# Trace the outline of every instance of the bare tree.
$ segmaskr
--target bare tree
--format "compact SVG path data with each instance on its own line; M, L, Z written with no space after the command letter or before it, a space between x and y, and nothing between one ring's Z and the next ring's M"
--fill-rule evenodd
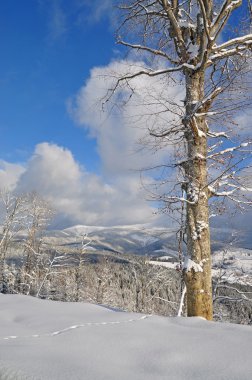
M41 271L41 276L38 276L36 297L43 297L41 296L47 297L49 292L45 289L48 282L50 288L50 277L62 276L65 275L64 269L70 266L68 262L69 258L67 254L63 252L60 252L56 249L54 249L52 254L49 250L49 252L44 252L41 258L40 266L42 266ZM42 294L42 290L44 290L45 294ZM37 271L39 271L39 268L37 268Z
M86 261L86 253L88 248L92 241L88 236L87 233L86 233L81 236L80 248L79 246L77 254L78 255L75 261L76 266L75 269L75 276L76 288L75 301L79 301L82 299L81 294L81 290L83 287L85 278L84 277L83 272L83 267Z
M28 275L31 272L36 264L41 251L42 251L42 247L44 232L48 226L49 222L53 215L53 211L48 202L42 198L36 193L34 192L26 195L27 210L26 217L26 221L25 225L27 233L27 237L24 242L24 246L26 257L26 271Z
M234 236L231 242L220 251L215 252L213 259L213 300L215 312L215 319L221 320L227 317L228 314L228 320L234 320L241 324L249 320L251 324L251 313L246 311L251 309L252 301L252 281L250 273L250 251L234 248L234 245L238 237Z
M24 228L24 213L26 208L26 204L24 196L16 196L12 194L8 191L1 191L0 197L1 217L0 257L0 272L1 280L0 280L2 288L1 291L6 293L5 284L5 264L8 251L17 234Z
M187 257L183 266L184 276L187 289L187 316L201 316L211 320L213 315L212 308L211 257L209 220L209 212L210 198L215 197L233 200L241 207L252 204L247 195L248 187L240 185L241 173L246 156L251 153L251 140L237 142L237 137L230 127L233 113L249 103L250 99L243 96L245 89L240 78L248 72L251 55L252 36L249 32L250 15L248 7L240 0L225 0L221 1L207 0L126 0L120 3L121 25L118 30L118 43L135 52L140 58L135 66L131 65L125 74L114 73L115 80L114 85L108 92L105 103L115 98L115 103L130 101L137 93L136 79L142 77L162 81L164 86L171 86L171 83L180 84L184 89L185 99L179 103L166 92L157 97L150 93L147 102L157 107L155 122L149 129L149 134L159 146L174 143L179 150L182 157L179 162L175 161L168 166L177 170L178 182L169 192L160 193L158 199L165 202L167 208L172 208L176 205L185 204ZM243 21L244 28L235 31L231 29L232 23L241 24L241 13L235 13L239 7L246 17ZM159 116L168 113L174 115L166 125ZM120 91L123 96L116 96Z

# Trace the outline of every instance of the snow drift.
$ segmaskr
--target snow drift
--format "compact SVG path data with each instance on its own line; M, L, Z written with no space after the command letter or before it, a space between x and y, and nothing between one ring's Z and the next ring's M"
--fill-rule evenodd
M83 303L66 303L43 300L21 295L0 295L0 379L69 380L73 379L98 380L156 380L160 379L181 380L225 380L250 380L252 376L251 354L252 350L252 327L211 322L198 318L169 318L122 312L95 305Z

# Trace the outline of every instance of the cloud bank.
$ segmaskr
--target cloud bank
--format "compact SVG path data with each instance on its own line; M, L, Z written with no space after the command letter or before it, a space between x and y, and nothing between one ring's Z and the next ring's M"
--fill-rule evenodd
M149 138L149 131L154 129L165 130L180 120L171 111L178 104L182 104L183 94L180 87L172 85L165 77L159 78L152 78L145 76L134 78L130 83L130 87L122 85L118 87L116 94L110 97L111 91L115 86L118 78L123 75L133 73L144 66L144 62L124 61L115 61L104 67L97 67L92 69L89 79L82 87L71 105L70 110L77 123L87 129L92 137L96 139L99 153L106 173L119 175L124 172L131 170L139 170L153 166L161 162L167 162L169 156L172 151L168 140L164 140L164 149L160 146L153 144L154 140ZM172 99L173 104L168 103L167 99Z
M6 189L13 190L15 187L18 179L25 170L25 168L21 165L9 163L3 160L0 160L0 179L1 187L2 189Z
M112 61L107 67L96 67L91 71L89 79L85 82L76 95L68 104L71 115L80 126L86 129L91 137L96 140L98 153L101 160L100 175L86 171L85 166L76 161L72 153L67 149L56 144L45 142L38 144L29 160L22 165L8 163L0 160L0 174L1 186L19 192L36 191L48 200L58 213L57 219L58 227L67 226L75 224L98 225L134 224L156 221L161 218L153 215L153 211L157 211L157 204L145 201L149 194L146 189L153 181L151 170L141 172L142 187L140 179L140 170L171 162L174 152L170 141L165 139L162 146L153 144L153 139L149 140L149 131L157 128L161 131L166 130L168 126L175 126L178 121L171 112L176 106L176 112L180 112L179 106L184 96L180 87L172 85L166 78L151 78L142 76L131 81L131 87L120 86L116 95L106 102L107 98L120 75L133 72L143 65L141 61ZM174 184L175 178L174 173L168 173L170 182L166 181L164 191ZM172 103L166 100L172 98ZM169 223L167 217L165 223Z
M116 76L126 72L135 70L142 62L120 62L113 62L106 67L95 68L91 71L89 79L83 85L71 103L71 114L78 124L87 130L90 136L96 140L98 153L101 159L101 175L89 172L75 160L72 153L63 147L45 142L37 145L30 159L24 165L15 165L3 162L0 176L2 187L8 187L19 193L23 192L36 191L52 203L59 214L58 220L68 225L77 223L91 225L107 225L143 223L153 220L153 206L146 201L146 193L141 186L139 171L143 168L154 166L161 161L167 160L170 150L168 145L165 150L157 150L153 147L145 151L139 142L149 143L146 139L149 129L157 123L167 125L171 120L170 115L165 116L161 113L162 107L157 100L164 98L162 81L145 78L136 78L132 83L135 89L120 88L114 102L105 103L102 108L102 100L106 96L108 89L114 85ZM146 186L151 180L147 173L142 175L142 180ZM171 87L169 91L173 92L173 99L178 95L178 90ZM117 104L124 104L123 108L118 108Z
M45 142L37 145L32 156L24 165L12 165L4 162L1 174L2 183L18 192L36 191L51 202L59 213L58 219L68 225L77 223L91 225L108 225L146 223L152 221L155 208L150 202L146 202L146 193L144 186L148 186L152 180L148 171L142 173L143 187L140 180L140 169L148 168L167 161L172 151L168 141L163 150L151 144L148 138L150 130L158 125L162 128L167 128L167 125L174 122L171 113L163 111L168 107L163 99L167 99L167 91L174 101L181 99L181 91L177 88L164 85L163 79L151 79L147 77L137 78L132 81L131 88L121 87L116 96L111 102L103 102L109 89L113 87L118 75L136 70L143 62L116 61L105 67L97 67L92 70L89 78L83 85L69 107L72 116L80 126L86 129L91 137L96 140L98 153L101 159L101 175L89 172L75 160L72 153L63 147ZM146 143L149 149L142 149Z
M60 225L82 224L91 225L105 225L141 223L152 219L152 209L146 202L139 188L139 178L135 177L119 177L109 183L103 178L93 173L87 172L74 158L70 151L54 144L42 143L37 145L32 156L25 166L13 165L4 162L0 174L1 182L4 187L10 187L19 193L32 191L36 191L48 200L58 212L57 220Z

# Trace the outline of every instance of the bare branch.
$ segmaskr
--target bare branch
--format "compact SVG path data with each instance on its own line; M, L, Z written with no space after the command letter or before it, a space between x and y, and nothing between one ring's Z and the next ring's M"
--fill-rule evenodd
M225 0L216 18L213 22L210 29L213 40L217 40L216 39L221 31L223 26L226 24L227 20L232 12L242 4L242 0Z
M217 52L221 52L228 47L235 45L236 46L244 45L248 47L248 46L252 44L252 34L249 34L244 36L232 39L220 45L216 46L213 47L213 51L217 53Z
M177 44L178 48L177 51L178 55L182 57L185 61L187 53L185 43L183 38L181 29L178 23L173 10L168 0L161 0L164 8L171 23L173 32L177 39Z
M198 2L199 2L202 14L204 26L204 32L205 32L209 42L213 41L212 40L210 36L209 25L209 19L206 13L205 4L204 6L203 0L198 0Z
M243 56L244 58L243 52L245 52L249 50L252 45L252 40L251 43L248 45L244 45L238 46L232 49L220 51L219 53L214 54L211 56L209 56L209 58L207 62L207 67L208 67L216 63L217 62L227 58L230 57L238 55L239 56Z
M169 61L174 64L178 64L178 61L173 60L168 54L160 50L155 49L145 46L139 44L137 45L126 42L122 40L118 40L117 43L131 48L134 49L146 51L152 54L157 56L161 56L165 58Z
M210 159L212 159L216 157L222 156L228 153L230 153L236 151L242 151L240 150L246 148L251 145L252 145L252 142L248 141L250 142L242 143L240 145L231 147L218 152L208 156L207 158ZM245 153L252 153L252 150L246 150Z

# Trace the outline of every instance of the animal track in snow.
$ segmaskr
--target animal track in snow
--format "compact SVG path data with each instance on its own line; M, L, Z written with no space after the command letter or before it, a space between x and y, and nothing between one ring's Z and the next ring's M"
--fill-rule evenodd
M113 325L124 324L128 323L137 322L151 317L153 315L144 315L139 318L135 319L130 319L122 321L118 321L98 322L86 322L82 324L73 325L60 330L49 333L39 334L26 335L20 336L12 335L4 337L0 337L0 340L9 340L26 338L34 338L51 337L63 334L75 329L82 328L88 326L96 326Z

